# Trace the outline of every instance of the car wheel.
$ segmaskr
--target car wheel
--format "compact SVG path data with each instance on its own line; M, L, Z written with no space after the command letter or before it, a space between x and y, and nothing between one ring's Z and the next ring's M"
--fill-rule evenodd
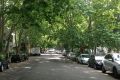
M106 73L106 71L103 65L102 67L102 73Z
M3 72L4 71L4 67L5 66L1 65L0 70L0 72Z
M113 76L116 78L118 78L118 73L116 68L113 68Z

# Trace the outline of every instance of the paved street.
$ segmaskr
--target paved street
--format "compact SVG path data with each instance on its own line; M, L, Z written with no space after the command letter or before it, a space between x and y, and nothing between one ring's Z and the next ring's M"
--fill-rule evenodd
M11 67L10 69L5 71L5 72L0 73L0 80L118 80L114 78L113 78L110 73L106 74L103 74L101 71L92 69L93 68L88 68L87 65L81 65L66 59L60 55L41 55L43 56L30 57L29 61L24 62L20 63L15 63L10 65Z

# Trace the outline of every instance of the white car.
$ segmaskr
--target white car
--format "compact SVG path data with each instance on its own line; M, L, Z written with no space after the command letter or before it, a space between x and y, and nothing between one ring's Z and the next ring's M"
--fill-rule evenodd
M89 54L80 54L80 57L79 55L77 61L78 59L78 63L85 64L87 64L89 59Z
M120 54L118 53L114 53L112 54L107 54L104 58L103 62L102 71L104 73L107 71L109 71L113 73L114 77L118 77L119 74L120 76Z
M63 53L59 50L54 51L58 54L62 54Z
M40 54L41 56L40 49L39 47L33 47L35 48L31 48L31 55L36 56L40 56Z
M51 49L53 48L49 49L45 52L48 54L55 54L56 53L55 49Z

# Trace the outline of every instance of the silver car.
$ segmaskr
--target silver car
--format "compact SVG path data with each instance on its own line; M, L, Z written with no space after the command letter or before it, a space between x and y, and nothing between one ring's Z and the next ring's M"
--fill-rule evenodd
M79 55L77 61L78 59L78 63L85 64L87 64L89 59L89 54L80 54L80 57Z
M119 74L120 76L120 54L118 53L114 53L112 54L107 54L104 58L103 62L102 71L104 73L107 71L109 71L113 73L114 77L118 77Z

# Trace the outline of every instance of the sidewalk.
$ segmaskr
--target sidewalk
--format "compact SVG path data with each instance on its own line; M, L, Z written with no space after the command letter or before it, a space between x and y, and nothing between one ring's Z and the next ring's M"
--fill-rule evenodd
M11 68L14 69L12 68L17 68L21 67L26 64L29 64L29 60L26 61L17 63L10 63L9 66L10 70Z

